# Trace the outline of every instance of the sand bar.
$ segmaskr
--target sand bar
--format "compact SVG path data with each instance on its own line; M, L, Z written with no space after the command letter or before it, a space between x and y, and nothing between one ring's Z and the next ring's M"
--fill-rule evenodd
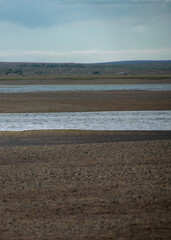
M16 112L20 113L29 112L71 112L106 111L124 111L131 110L129 111L144 110L171 110L171 92L169 91L160 92L144 91L104 91L100 92L48 92L42 93L38 92L34 93L0 93L0 112L3 113Z

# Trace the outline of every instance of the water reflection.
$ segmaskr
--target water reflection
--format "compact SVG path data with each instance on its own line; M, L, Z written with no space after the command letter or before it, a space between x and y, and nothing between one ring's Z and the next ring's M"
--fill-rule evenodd
M171 130L171 111L108 111L104 112L85 112L63 113L0 113L0 131L21 131L25 130L58 129L71 129L94 130Z
M104 91L117 90L115 91L122 90L133 90L152 91L170 91L171 89L171 84L110 84L97 85L99 84L95 85L9 85L0 85L0 92L3 93L9 93L28 92L37 92L56 91Z

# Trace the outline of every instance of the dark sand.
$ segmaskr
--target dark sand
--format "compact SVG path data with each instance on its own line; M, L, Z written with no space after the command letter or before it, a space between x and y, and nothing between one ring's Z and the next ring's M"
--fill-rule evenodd
M54 146L59 145L82 144L99 143L126 142L142 141L155 140L171 140L171 131L149 131L145 132L141 131L109 131L111 132L103 131L75 131L69 130L71 131L65 130L62 131L58 130L49 130L45 131L42 130L38 131L32 131L16 132L18 133L12 132L0 132L0 146L3 147L27 146Z
M68 112L93 111L108 111L145 110L171 110L171 92L169 91L162 92L142 91L104 91L102 92L47 92L43 93L39 92L33 93L0 93L0 113L17 112Z
M54 131L28 131L24 132L0 132L0 190L1 194L0 201L0 239L4 240L57 239L131 239L139 240L150 239L171 239L170 223L170 212L171 202L170 195L171 169L170 165L171 153L171 132L134 132L55 131ZM82 139L86 139L86 143L82 143ZM73 138L75 144L70 144ZM98 142L100 136L102 142Z

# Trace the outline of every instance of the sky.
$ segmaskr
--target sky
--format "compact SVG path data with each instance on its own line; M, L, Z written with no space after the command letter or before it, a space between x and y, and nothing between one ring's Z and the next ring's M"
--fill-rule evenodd
M171 60L171 0L0 0L0 61L29 62L65 62L88 63L106 62L128 60Z

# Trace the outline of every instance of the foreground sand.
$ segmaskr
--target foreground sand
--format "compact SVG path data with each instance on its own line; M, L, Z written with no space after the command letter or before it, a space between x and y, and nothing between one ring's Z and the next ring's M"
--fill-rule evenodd
M171 152L171 132L166 132L166 139L160 139L160 133L150 133L159 137L154 140L145 140L149 132L117 132L109 133L105 132L59 131L35 131L14 133L10 132L0 134L0 185L1 189L0 208L0 239L4 240L47 239L140 239L171 239L170 224L170 182L171 170L170 166ZM108 136L117 134L122 136L122 141L105 142L97 143L79 143L79 138L85 136ZM62 144L52 142L46 146L47 136L77 137L77 144ZM15 145L7 145L2 146L3 138L8 142L14 141ZM29 138L34 140L31 147L24 143ZM132 141L128 141L126 135L137 136ZM43 144L40 138L45 140Z

